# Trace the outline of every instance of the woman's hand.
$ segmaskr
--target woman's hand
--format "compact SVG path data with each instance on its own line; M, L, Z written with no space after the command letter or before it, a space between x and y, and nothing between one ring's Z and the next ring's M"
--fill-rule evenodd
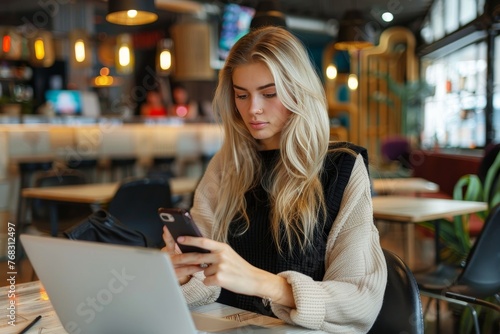
M169 254L171 258L171 261L174 267L176 275L178 279L180 284L186 284L190 279L192 274L200 270L200 266L186 266L178 263L179 256L182 254L172 236L165 225L163 228L163 233L162 237L166 245L160 250Z
M175 256L175 264L176 268L183 268L187 271L182 271L182 273L190 272L189 275L201 269L202 268L206 277L204 281L205 285L219 286L235 293L264 297L269 297L275 302L291 307L295 307L292 289L288 282L283 278L255 267L246 261L227 244L219 242L206 238L182 236L177 239L178 243L183 245L196 246L210 251L210 253L186 253ZM189 272L194 269L195 271Z

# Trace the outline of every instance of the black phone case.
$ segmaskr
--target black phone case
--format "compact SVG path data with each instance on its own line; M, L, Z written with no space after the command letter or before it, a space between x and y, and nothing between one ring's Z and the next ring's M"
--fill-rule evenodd
M203 237L199 230L195 223L192 219L190 215L186 210L177 208L159 208L158 211L160 218L167 227L175 241L179 236L186 236ZM178 244L179 248L183 253L194 252L205 253L209 253L209 251L198 247L182 245Z

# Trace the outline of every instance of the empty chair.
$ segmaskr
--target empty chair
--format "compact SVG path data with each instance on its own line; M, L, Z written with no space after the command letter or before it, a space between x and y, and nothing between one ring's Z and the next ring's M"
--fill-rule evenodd
M381 310L376 320L369 333L378 334L404 333L411 334L424 334L424 325L422 308L418 286L413 274L406 264L398 256L391 252L385 249L383 250L387 266L387 285Z
M93 212L88 204L64 202L64 199L53 201L38 199L32 199L30 205L32 216L32 224L37 230L51 234L52 236L56 236L68 228L80 222ZM63 170L52 170L38 174L34 183L34 187L48 187L74 185L84 184L87 183L85 176L81 172L69 169Z
M438 325L439 327L439 300L444 300L448 302L463 305L463 303L457 303L455 299L445 297L447 292L456 293L474 298L486 298L494 295L500 293L500 203L491 209L485 221L483 228L468 255L463 267L449 267L442 265L436 270L415 275L422 295L425 295L431 298L429 302L436 298L436 305ZM474 310L469 306L474 317L476 332L479 332L478 320Z
M108 209L109 213L118 219L122 223L130 228L140 232L145 235L148 240L148 245L159 248L163 247L162 230L163 224L158 215L158 207L171 207L172 203L170 185L168 180L163 178L130 178L123 181L109 204Z

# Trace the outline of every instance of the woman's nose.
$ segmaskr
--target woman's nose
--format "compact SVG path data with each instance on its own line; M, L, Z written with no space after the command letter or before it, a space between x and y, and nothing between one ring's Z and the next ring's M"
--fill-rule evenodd
M251 110L252 114L261 114L263 111L263 107L261 107L261 106L257 104L253 104L251 107Z

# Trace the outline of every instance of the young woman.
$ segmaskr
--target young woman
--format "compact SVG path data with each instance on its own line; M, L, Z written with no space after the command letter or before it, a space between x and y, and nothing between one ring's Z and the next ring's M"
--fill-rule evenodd
M301 42L283 28L265 27L251 32L240 39L232 49L221 72L213 103L214 112L221 117L225 138L222 148L212 159L196 191L191 213L205 238L181 237L174 241L168 231L164 229L165 251L170 253L187 301L191 304L204 304L216 301L256 312L273 315L289 323L335 333L356 333L367 332L375 320L381 307L387 278L386 266L373 218L366 153L363 148L345 143L329 143L329 124L323 87ZM207 249L209 254L176 252L175 242Z

